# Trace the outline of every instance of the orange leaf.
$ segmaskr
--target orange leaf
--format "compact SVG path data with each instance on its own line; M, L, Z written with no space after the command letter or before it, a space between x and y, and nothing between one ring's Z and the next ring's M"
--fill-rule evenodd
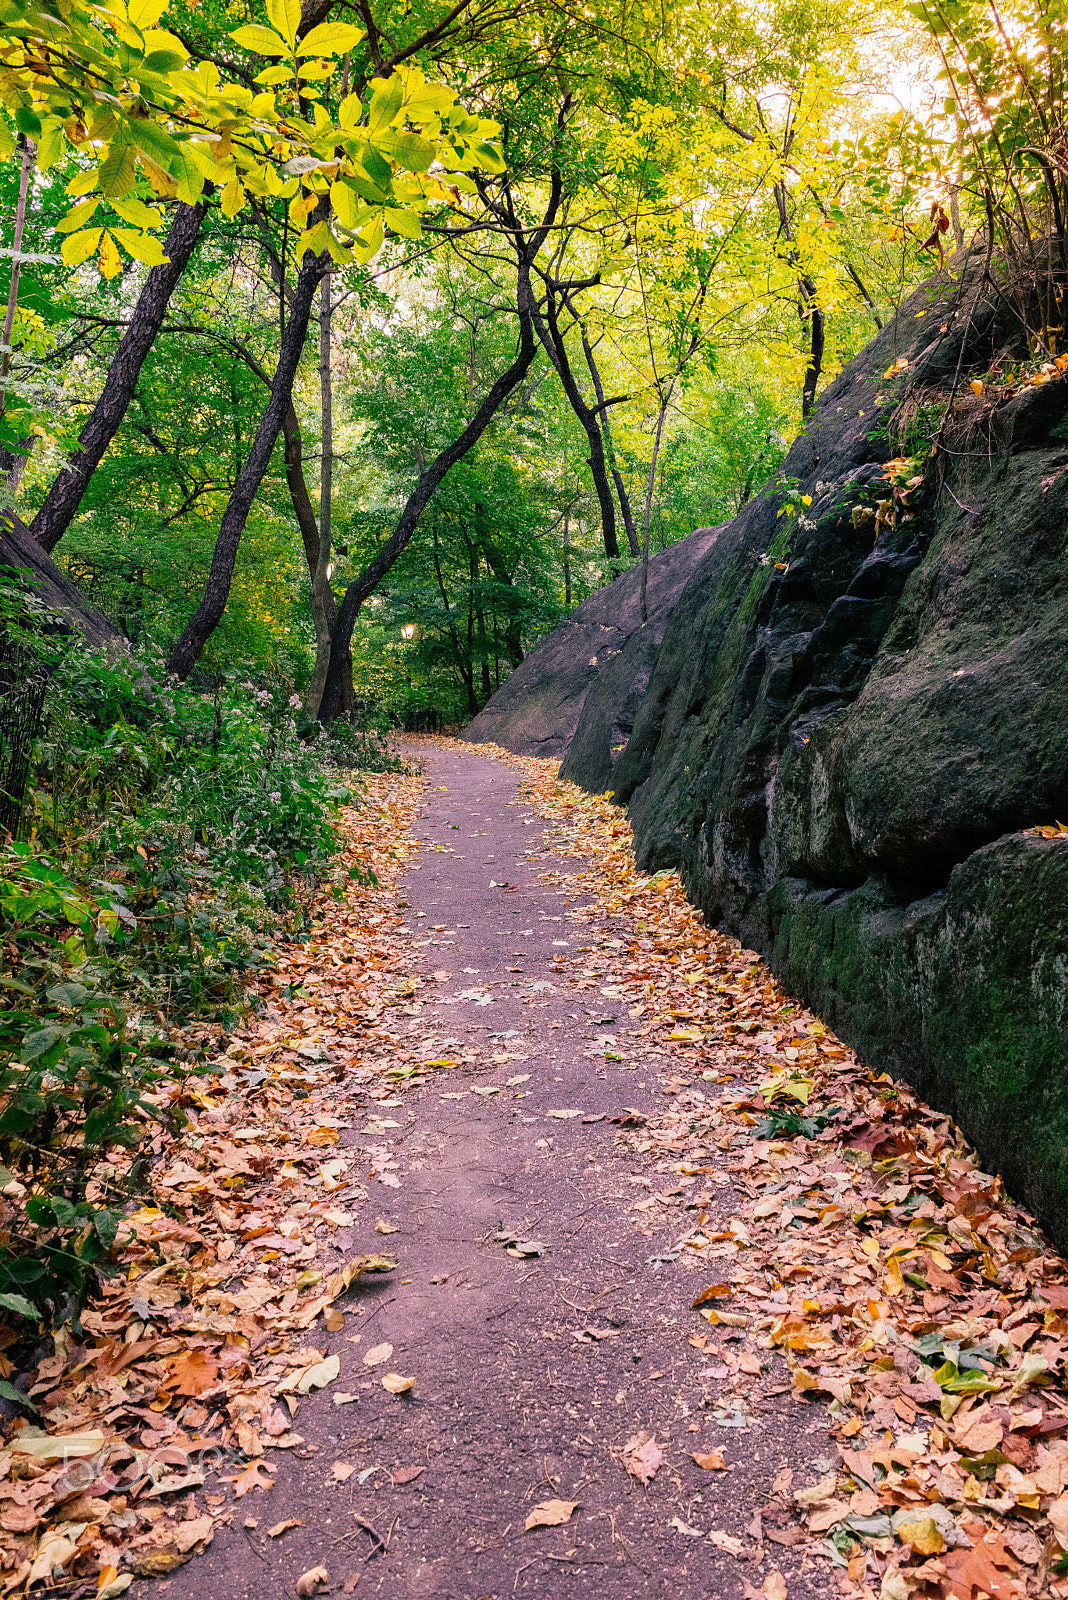
M191 1350L184 1351L169 1360L167 1364L171 1375L162 1387L180 1395L197 1396L215 1387L218 1381L218 1360L202 1348L198 1347Z

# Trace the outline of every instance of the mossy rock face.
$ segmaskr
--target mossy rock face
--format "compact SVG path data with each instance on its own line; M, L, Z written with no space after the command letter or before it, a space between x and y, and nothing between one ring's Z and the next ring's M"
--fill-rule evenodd
M976 1145L986 1168L1002 1173L1014 1194L1038 1213L1061 1248L1068 1246L1068 975L1068 841L1015 834L974 852L952 870L946 889L910 902L874 878L850 892L815 889L807 879L781 879L754 909L754 929L763 932L770 961L788 987L805 994L824 1019L875 1067L906 1078L932 1103L952 1114Z
M628 805L643 868L676 867L705 916L766 954L775 972L874 1066L900 1074L956 1118L983 1158L1068 1246L1068 843L1024 831L1068 816L1068 379L1025 390L991 414L985 398L974 411L960 454L938 453L890 527L871 513L891 494L884 474L897 407L910 396L940 417L959 369L965 381L1019 339L996 296L982 300L978 273L953 316L957 286L939 277L926 284L828 390L781 470L786 487L751 504L719 534L671 608L658 649L635 637L587 693L563 773ZM904 359L908 377L889 374Z

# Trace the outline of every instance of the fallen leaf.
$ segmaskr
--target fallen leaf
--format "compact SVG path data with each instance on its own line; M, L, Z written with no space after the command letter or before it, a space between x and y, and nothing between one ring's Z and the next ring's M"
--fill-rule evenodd
M254 1459L233 1479L235 1497L240 1498L255 1489L269 1490L275 1486L270 1474L276 1469L259 1459Z
M306 1571L297 1581L296 1592L303 1600L307 1597L316 1595L320 1589L327 1586L330 1580L329 1571L324 1567L318 1566Z
M215 1529L214 1519L209 1513L187 1520L177 1526L175 1540L178 1551L183 1554L192 1550L194 1546L202 1542L206 1545L212 1541Z
M989 1534L979 1537L971 1549L953 1549L942 1558L948 1577L947 1600L975 1600L977 1591L983 1591L994 1600L1017 1600L1018 1589L1012 1578L1018 1570L1014 1560L1005 1547L1004 1535L996 1531L992 1542L988 1543Z
M180 1395L195 1397L215 1387L218 1382L219 1366L217 1359L200 1346L190 1350L184 1351L166 1362L170 1375L164 1386Z
M405 1377L400 1374L392 1372L386 1374L381 1380L382 1387L392 1394L399 1395L413 1390L416 1382L415 1377Z
M692 1303L692 1308L696 1309L712 1300L730 1295L734 1292L729 1284L718 1283L710 1286L703 1291L698 1296Z
M134 1561L132 1569L137 1576L159 1578L172 1573L185 1564L192 1557L190 1552L183 1553L173 1546L163 1546L149 1551Z
M418 1466L400 1467L393 1472L392 1476L395 1484L405 1485L414 1481L425 1471L425 1466Z
M693 1452L692 1457L697 1466L705 1470L726 1470L726 1464L723 1458L723 1452L721 1448L713 1451L703 1453Z
M332 1396L333 1403L338 1406L347 1404L357 1402L359 1397L357 1395L343 1392L334 1392Z
M669 1525L682 1535L690 1537L702 1538L703 1534L702 1530L688 1525L677 1516L671 1520Z
M582 1116L583 1114L582 1109L555 1109L550 1110L545 1114L549 1117L564 1120Z
M375 1232L380 1234L387 1235L400 1231L399 1226L391 1223L383 1219L378 1219L375 1226Z
M525 1531L530 1531L535 1528L557 1526L568 1522L579 1503L554 1499L535 1505L528 1515L525 1522Z
M631 1438L623 1448L622 1458L625 1469L643 1484L648 1484L659 1468L663 1460L663 1453L657 1444L653 1435L647 1431L643 1431Z
M745 1548L743 1542L721 1530L713 1529L708 1533L708 1540L718 1548L729 1554L736 1556L743 1555Z
M938 1555L946 1549L945 1541L935 1521L930 1517L920 1517L915 1520L905 1521L897 1524L895 1530L902 1543L922 1555Z
M364 1353L363 1362L364 1366L374 1366L386 1362L392 1356L394 1349L393 1345L387 1341L373 1347Z
M276 1539L280 1537L291 1528L298 1527L303 1525L301 1519L292 1518L288 1518L277 1523L267 1530L267 1536L272 1539Z
M340 1363L337 1355L333 1355L309 1367L299 1374L294 1385L299 1391L306 1394L326 1386L338 1377L340 1369Z
M343 1313L333 1307L327 1307L323 1313L323 1322L329 1332L339 1332L343 1330L345 1321Z
M348 1480L353 1474L357 1470L355 1466L341 1461L337 1461L333 1463L332 1474L335 1481L342 1483Z

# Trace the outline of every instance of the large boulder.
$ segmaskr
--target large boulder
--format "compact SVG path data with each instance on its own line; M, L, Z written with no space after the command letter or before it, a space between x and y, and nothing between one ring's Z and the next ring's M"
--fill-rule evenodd
M968 381L1026 357L1026 341L1004 298L988 292L973 262L963 288L946 273L926 283L828 389L783 466L779 485L721 531L672 609L627 746L605 766L605 739L625 684L611 704L606 673L588 696L563 772L628 804L642 865L679 867L690 895L710 919L766 954L774 970L876 1067L898 1073L955 1116L984 1159L1068 1247L1068 840L1033 832L1068 816L1068 377L1057 375L998 404ZM952 395L955 415L934 456L922 458ZM902 494L904 473L885 464L915 455L920 482Z
M465 738L475 742L493 742L520 754L548 757L562 757L573 738L590 687L618 659L629 641L639 638L638 658L630 679L620 680L616 695L620 706L615 742L625 744L669 615L700 559L719 534L718 528L701 528L649 559L645 624L641 623L640 563L588 598L566 621L532 650L465 729ZM630 722L624 708L628 701L632 708Z

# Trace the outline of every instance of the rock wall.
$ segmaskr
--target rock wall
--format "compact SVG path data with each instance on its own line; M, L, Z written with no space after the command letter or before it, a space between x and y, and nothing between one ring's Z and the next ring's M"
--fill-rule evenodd
M1020 331L1000 301L946 278L928 282L829 389L782 469L787 490L753 503L718 535L671 611L641 703L634 711L626 647L589 690L562 774L629 804L642 865L679 867L693 902L768 958L774 970L874 1066L901 1075L955 1116L984 1159L1068 1247L1068 846L1026 831L1068 815L1068 377L1056 377L995 408L967 380L1020 356ZM876 508L892 496L883 469L911 428L914 447L935 430L959 370L953 428L888 527ZM610 748L624 706L634 728L624 750ZM800 514L777 515L787 498Z
M640 568L632 568L578 606L566 622L536 646L467 727L464 737L475 742L494 742L517 753L546 757L562 757L574 736L589 688L615 662L629 642L637 641L630 680L615 675L614 742L625 744L633 724L633 714L642 700L670 612L704 553L715 543L719 528L702 528L650 558L647 588L647 623L641 624Z

